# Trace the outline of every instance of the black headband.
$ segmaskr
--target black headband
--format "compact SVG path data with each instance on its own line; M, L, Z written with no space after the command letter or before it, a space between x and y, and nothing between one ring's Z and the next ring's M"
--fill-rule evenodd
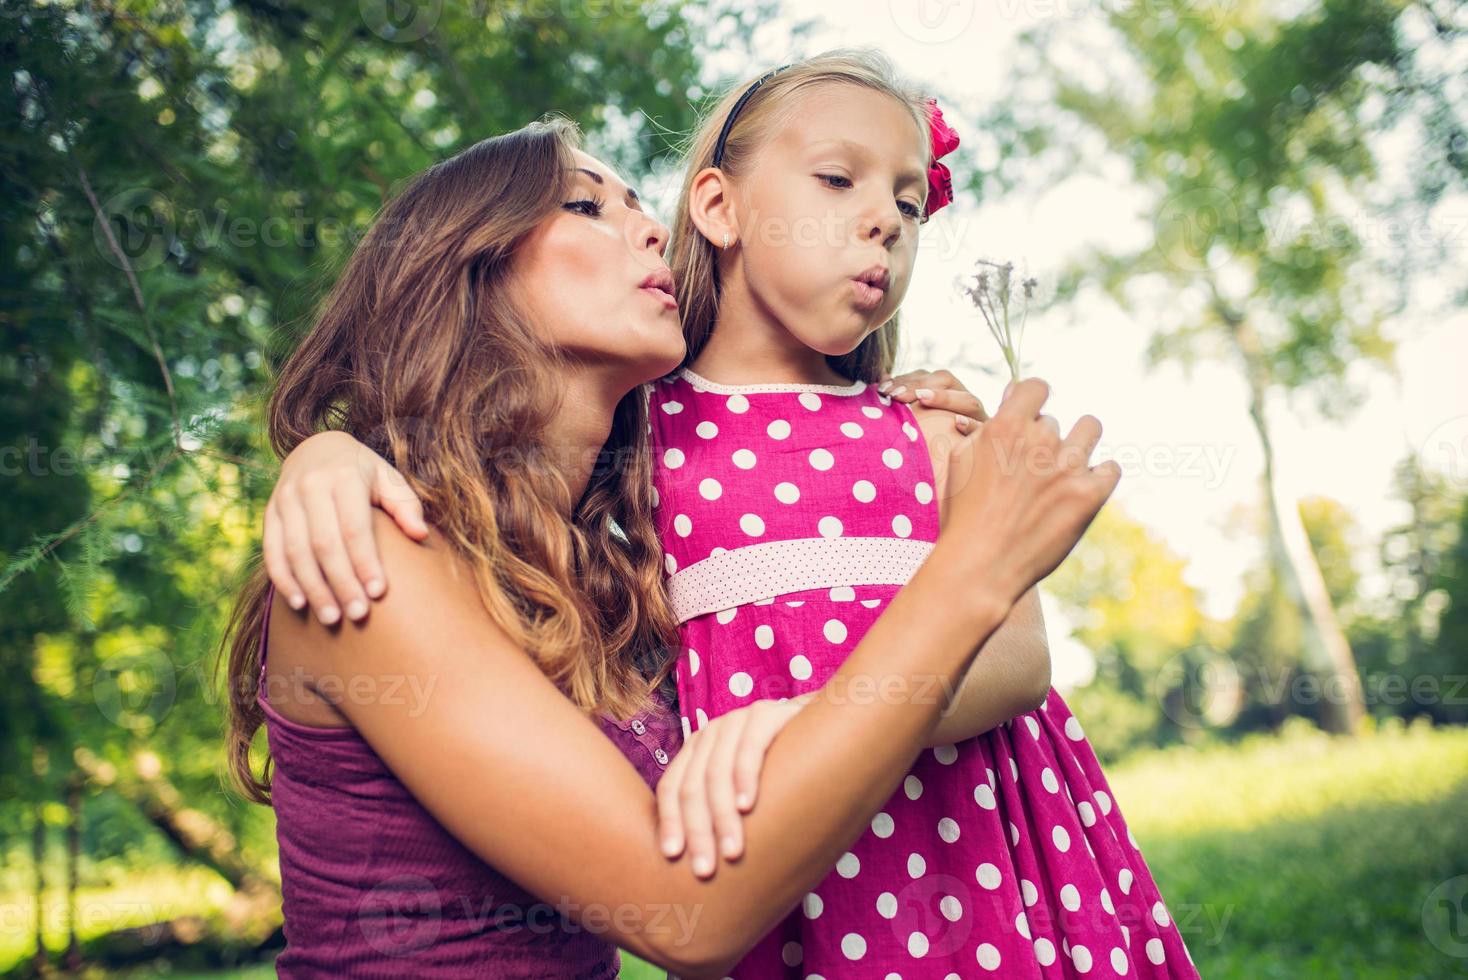
M735 103L725 120L715 146L712 164L715 168L721 166L727 139L737 116L754 93L761 85L776 74L792 66L787 64L769 71L749 86Z

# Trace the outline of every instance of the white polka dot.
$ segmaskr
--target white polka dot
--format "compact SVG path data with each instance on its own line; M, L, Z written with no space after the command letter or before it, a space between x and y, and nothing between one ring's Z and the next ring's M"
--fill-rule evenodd
M839 427L842 434L854 439L862 437L863 433L863 429L858 423L849 421L844 423Z
M1055 947L1051 941L1043 937L1034 940L1034 947L1037 960L1043 966L1048 966L1055 962L1056 956Z
M910 441L916 441L919 434L918 430L910 423L904 422L902 427L902 431L908 437Z
M841 939L841 948L844 955L850 960L859 960L865 955L867 947L865 939L857 933L848 933Z
M785 504L793 504L799 500L800 494L798 487L792 483L786 482L782 482L777 484L774 490L774 494L777 500Z
M1124 868L1119 872L1118 879L1118 884L1123 894L1129 894L1132 886L1134 876L1130 869Z
M1059 785L1056 775L1050 767L1046 767L1042 770L1041 777L1042 784L1047 791L1051 793L1058 793L1059 789Z
M1055 847L1063 853L1068 852L1070 845L1070 838L1068 833L1064 828L1057 825L1053 828L1052 837Z
M890 892L884 892L876 899L876 909L881 916L888 919L894 918L898 909L898 905L897 900L894 894Z
M731 413L738 414L744 414L750 407L748 399L743 394L735 394L726 399L726 406Z
M822 913L824 905L823 901L818 894L813 892L807 894L803 900L803 911L805 916L809 919L817 919Z
M829 590L829 599L834 602L850 602L855 600L855 592L853 587L849 586L838 586Z
M1116 947L1111 951L1110 958L1113 969L1118 975L1124 975L1128 973L1129 965L1127 957L1124 951L1120 947Z
M1129 826L1127 829L1127 836L1134 849L1140 850L1140 845Z
M785 943L782 949L782 960L788 966L795 966L801 964L803 957L803 946L798 942L790 941Z
M1103 790L1098 790L1093 794L1103 815L1109 815L1112 808L1112 801L1108 793Z
M669 575L674 574L677 570L677 563L675 557L671 554L666 554L664 564Z
M763 624L756 627L754 635L756 644L761 650L768 650L774 645L774 635L772 627L767 624Z
M788 421L781 419L776 419L769 423L766 430L767 434L771 439L779 441L788 438L791 432L791 427Z
M917 776L909 774L904 781L904 791L906 796L911 800L916 800L921 796L923 789L921 781Z
M987 785L981 784L975 788L974 795L975 800L978 805L988 810L994 810L997 805L993 790Z
M926 955L929 949L929 941L925 934L921 932L915 931L909 935L907 947L909 954L915 958L920 958Z
M873 419L880 419L883 414L882 410L875 406L862 406L861 412L867 417Z
M1153 937L1145 945L1145 951L1149 961L1155 965L1160 965L1164 963L1165 959L1165 951L1162 941L1158 938Z
M765 531L765 525L763 520L758 516L754 514L745 514L741 516L739 524L742 531L747 535L753 537L757 537L763 535Z
M1013 844L1017 845L1020 838L1020 833L1018 828L1013 821L1009 821L1009 827L1011 836L1011 840Z
M803 655L796 654L789 662L789 671L792 677L798 680L808 680L812 674L812 666L809 660Z
M913 879L920 878L926 871L926 862L922 855L916 852L911 852L908 857L907 866L908 873Z
M709 477L701 481L699 485L699 493L707 500L718 500L722 493L722 486L716 479Z
M901 538L906 538L910 536L912 532L912 525L910 519L904 515L899 514L892 519L892 528L895 535Z
M822 403L820 397L816 394L812 392L802 392L798 398L801 405L811 411L818 411L821 407Z
M949 765L956 761L959 752L954 744L945 744L932 747L932 752L936 761L944 765Z
M864 480L859 480L853 485L852 492L854 498L858 501L864 503L870 503L876 498L876 488L870 481Z
M660 505L660 494L656 486L652 487L653 507L657 509Z
M833 516L826 516L821 519L818 524L818 528L819 532L823 537L828 539L840 537L843 532L843 526L841 521L837 518Z
M1115 914L1115 909L1107 889L1103 887L1100 892L1100 903L1105 911L1110 914Z
M757 461L755 453L748 449L741 449L734 452L731 457L732 461L736 467L746 470L752 469L756 465Z
M822 448L818 448L809 453L809 462L812 467L819 471L828 471L834 466L834 459L833 455L829 450Z
M1017 764L1012 756L1009 761L1011 772L1012 781L1017 782L1019 778L1019 774Z
M880 599L863 599L860 603L863 607L871 609L872 608L876 608L881 604L882 600Z
M1020 911L1015 918L1015 923L1016 931L1029 941L1032 937L1026 913Z
M718 434L718 427L714 422L706 420L699 423L695 430L700 437L706 439L714 439Z
M854 877L859 873L860 867L860 862L856 855L848 851L841 856L836 863L836 870L841 877L849 879Z
M1067 736L1072 740L1079 741L1084 738L1084 733L1082 727L1076 718L1073 716L1068 718L1064 726L1064 730Z
M690 668L690 675L692 676L697 674L700 664L700 659L698 653L694 650L690 648L688 651L688 660Z
M746 672L740 671L730 676L729 683L729 690L734 696L742 698L748 696L753 689L753 681L751 675Z
M717 622L721 625L726 625L736 617L737 613L737 607L732 607L728 609L717 611L715 615Z
M1093 966L1093 958L1087 947L1083 946L1074 946L1071 950L1071 958L1077 972L1084 974L1089 973Z
M692 527L691 519L686 514L678 514L674 520L674 529L679 536L686 537L691 533Z
M1080 893L1076 886L1068 883L1061 888L1060 893L1061 904L1068 910L1073 912L1079 910L1081 903Z
M1082 823L1086 827L1094 826L1097 820L1094 809L1089 802L1082 802L1077 805L1077 810Z
M1038 901L1038 891L1033 882L1027 879L1021 879L1020 883L1021 887L1022 902L1027 907L1033 906Z
M706 727L708 723L708 718L703 708L695 708L695 715L697 723L699 729Z
M885 839L890 837L894 831L895 825L892 817L887 812L879 812L873 818L870 825L872 831L877 837Z
M843 643L848 638L848 630L844 623L836 619L831 619L826 621L823 627L823 633L828 642L835 644Z
M1152 916L1154 920L1159 927L1168 927L1170 920L1169 914L1163 902L1159 900L1152 907Z
M681 717L681 723L684 737L686 741L692 734L691 724L689 720L686 716Z
M1031 735L1034 739L1039 740L1040 736L1040 727L1038 722L1034 716L1028 714L1023 716L1027 727Z
M978 964L985 969L991 971L997 970L1001 961L1000 954L996 947L989 943L984 943L979 945L976 952Z
M926 505L932 501L934 496L934 491L932 486L924 481L917 484L915 488L915 497L919 504Z
M989 890L997 890L1002 880L1002 876L997 866L988 862L979 865L976 871L976 879L980 885Z
M882 462L889 468L894 470L900 468L903 462L903 457L901 452L894 448L889 448L882 453Z
M937 828L940 838L947 843L952 843L958 840L960 833L960 829L958 823L949 817L943 817L938 823Z
M669 415L675 415L680 413L684 407L682 403L675 401L667 401L662 404L661 408L663 412Z
M682 466L685 461L685 455L682 450L675 448L668 448L663 455L663 461L665 466L670 469L676 469Z

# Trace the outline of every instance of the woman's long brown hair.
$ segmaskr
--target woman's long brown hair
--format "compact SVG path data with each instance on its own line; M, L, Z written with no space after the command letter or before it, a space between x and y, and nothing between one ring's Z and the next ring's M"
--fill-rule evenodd
M348 432L395 465L424 503L426 518L470 567L487 611L579 708L625 717L645 706L652 687L670 688L678 634L662 576L662 553L652 521L652 480L645 395L635 389L617 405L611 431L583 496L573 503L543 432L558 410L556 377L564 358L509 304L506 288L517 247L540 222L554 213L567 189L580 132L566 119L550 119L478 143L421 173L383 209L325 300L310 332L280 370L269 408L270 443L281 458L312 434L331 427ZM250 748L265 719L257 698L260 636L265 625L268 578L257 568L241 592L224 639L228 678L227 747L231 781L249 800L269 802L271 760L256 774Z

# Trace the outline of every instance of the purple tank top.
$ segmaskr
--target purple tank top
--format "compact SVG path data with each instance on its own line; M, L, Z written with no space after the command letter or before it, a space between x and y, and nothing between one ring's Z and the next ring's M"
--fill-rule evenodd
M269 705L264 682L258 688L273 765L272 794L277 822L286 948L275 963L280 977L554 978L617 978L621 960L617 948L494 869L458 842L423 808L354 728L320 728L289 720ZM653 787L682 742L680 726L668 703L658 696L654 705L622 722L598 714L596 722ZM261 682L264 678L272 587L267 596L260 646Z

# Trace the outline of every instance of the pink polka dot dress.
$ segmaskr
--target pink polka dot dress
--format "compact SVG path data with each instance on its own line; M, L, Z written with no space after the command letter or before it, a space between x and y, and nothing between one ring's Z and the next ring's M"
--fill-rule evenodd
M980 736L923 751L897 791L817 887L730 972L736 980L869 978L1197 977L1191 958L1078 723L1053 688L1045 705ZM911 410L867 385L719 385L685 369L646 387L655 460L656 519L665 550L669 589L683 633L677 680L684 734L754 699L792 697L824 685L932 548L939 529L933 472L925 442Z

